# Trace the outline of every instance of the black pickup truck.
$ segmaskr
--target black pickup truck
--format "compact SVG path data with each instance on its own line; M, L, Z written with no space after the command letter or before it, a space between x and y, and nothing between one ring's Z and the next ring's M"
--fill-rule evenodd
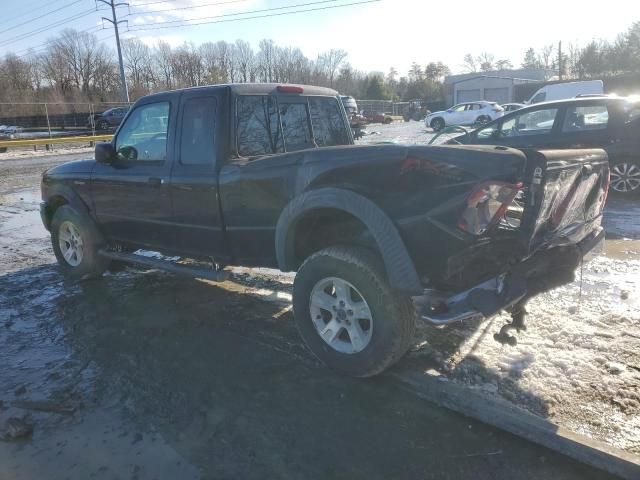
M335 90L299 85L245 84L194 88L151 95L136 101L110 143L97 144L94 160L77 161L51 168L43 174L41 215L62 271L74 280L98 276L114 262L128 262L214 280L226 280L228 265L261 266L296 272L293 297L294 316L300 333L311 350L329 366L346 374L363 377L377 374L398 360L411 344L416 317L437 325L463 320L478 321L506 309L514 319L495 338L512 342L505 330L523 327L525 302L534 295L572 280L575 268L589 252L601 245L604 237L600 224L609 180L607 157L602 150L527 151L491 146L453 146L383 145L355 146L344 108ZM139 255L143 249L181 257L179 262Z

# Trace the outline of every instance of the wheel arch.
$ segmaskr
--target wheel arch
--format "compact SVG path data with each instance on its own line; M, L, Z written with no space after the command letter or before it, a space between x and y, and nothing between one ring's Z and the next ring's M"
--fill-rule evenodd
M438 116L431 118L429 122L429 127L430 125L433 129L433 123L438 120L442 121L443 123L443 127L446 126L446 122L442 116Z
M396 227L385 213L374 203L362 196L351 191L334 188L323 188L303 193L290 201L281 214L277 223L275 243L278 266L283 271L296 270L304 259L296 258L296 237L301 234L301 229L307 216L323 210L340 211L361 223L371 236L382 258L390 284L394 289L416 295L422 293L423 289L413 262Z
M44 215L43 221L45 222L45 226L50 229L53 217L58 208L64 205L68 205L72 207L82 214L85 214L92 218L89 208L79 195L66 185L53 185L48 191L46 199L43 199L45 204Z

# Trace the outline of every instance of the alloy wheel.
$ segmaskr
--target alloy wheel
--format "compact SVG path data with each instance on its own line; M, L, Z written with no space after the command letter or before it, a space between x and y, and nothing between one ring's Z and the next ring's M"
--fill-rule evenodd
M628 162L620 162L622 163L617 163L611 168L610 175L610 188L619 193L629 193L637 191L640 187L640 167L634 163Z
M59 226L58 237L58 242L60 250L66 262L73 267L77 267L82 262L84 250L84 245L82 237L78 228L71 221L65 221Z
M365 299L355 287L347 281L336 277L328 277L317 282L311 292L309 307L312 320L317 332L326 344L338 352L348 354L354 354L363 351L371 341L373 328L373 320L371 311Z

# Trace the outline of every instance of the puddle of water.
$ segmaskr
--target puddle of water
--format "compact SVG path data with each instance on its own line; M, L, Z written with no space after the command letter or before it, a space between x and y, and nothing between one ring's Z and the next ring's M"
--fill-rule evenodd
M615 239L607 239L605 243L605 256L625 260L627 259L640 260L640 240L634 240L626 238L620 239L613 238Z
M603 224L609 237L640 239L640 200L614 197L609 197L604 213Z

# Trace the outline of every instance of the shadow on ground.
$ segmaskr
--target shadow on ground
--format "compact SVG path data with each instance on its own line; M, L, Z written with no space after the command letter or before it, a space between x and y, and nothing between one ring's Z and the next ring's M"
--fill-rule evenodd
M82 284L66 284L51 265L22 270L0 277L0 362L9 367L0 374L0 386L5 394L0 411L28 411L36 425L31 442L47 445L47 437L57 429L89 422L91 417L105 411L115 412L126 421L115 434L123 443L110 449L135 452L143 439L152 438L147 454L131 465L132 478L139 478L153 456L155 438L160 438L195 468L196 478L449 478L453 479L542 478L604 478L602 474L512 436L431 405L400 389L391 379L354 380L338 376L321 366L300 343L289 313L282 306L224 288L156 272L127 271ZM0 444L0 458L11 458L11 474L0 477L12 478L20 468L34 478L52 468L66 472L60 456L51 456L53 465L37 461L37 452L21 456L25 443ZM109 478L106 455L89 473L96 478ZM48 402L48 409L34 409L33 400ZM75 460L83 456L81 443ZM108 431L91 433L99 438Z

